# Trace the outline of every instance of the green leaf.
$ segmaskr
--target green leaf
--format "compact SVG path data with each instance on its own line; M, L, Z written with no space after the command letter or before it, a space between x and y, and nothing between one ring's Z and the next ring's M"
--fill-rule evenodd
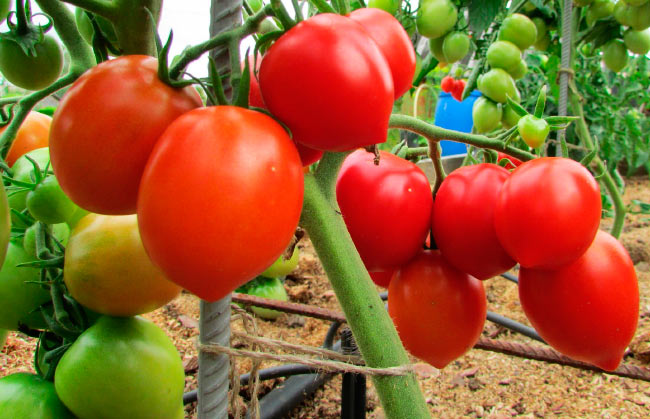
M479 34L485 31L494 21L496 17L505 5L505 0L471 0L468 7L469 15L470 28L474 33Z

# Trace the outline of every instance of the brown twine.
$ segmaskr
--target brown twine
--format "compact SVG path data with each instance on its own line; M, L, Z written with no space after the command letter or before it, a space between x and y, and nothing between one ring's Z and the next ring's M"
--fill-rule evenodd
M558 69L558 76L563 73L567 74L569 78L568 82L570 83L573 79L575 76L575 71L571 68L566 68L562 67ZM559 83L560 77L558 77L556 81L556 83Z
M259 400L258 396L260 387L259 368L261 364L261 360L253 360L250 375L253 384L249 384L249 388L250 402L248 410L250 414L249 416L258 419L260 418ZM243 326L246 331L246 336L254 337L258 335L258 331L256 322L254 318L244 310L235 304L231 304L231 309L237 313L233 316L233 320L241 319ZM233 381L232 401L235 403L234 409L236 418L240 418L240 408L238 395L240 386L239 377L233 372L233 380L236 381L236 386ZM231 356L231 372L235 371L235 363ZM253 344L253 349L257 349L258 345ZM233 335L231 332L231 340Z

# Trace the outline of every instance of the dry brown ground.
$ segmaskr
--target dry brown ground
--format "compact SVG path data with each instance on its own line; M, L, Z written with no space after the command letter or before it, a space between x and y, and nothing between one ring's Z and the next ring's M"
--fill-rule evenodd
M575 417L650 417L650 383L477 350L473 350L442 370L430 370L419 378L433 417L449 418L464 417L484 417L488 418L521 417L534 418ZM650 216L630 214L627 218L622 240L635 262L641 291L641 315L638 330L626 362L647 366L650 344ZM195 297L185 293L165 307L146 316L163 328L174 341L188 368L192 367L196 353L194 339L197 335L198 303ZM286 287L292 301L338 310L338 304L312 247L307 242L301 244L302 251L299 269L286 281ZM263 336L311 346L320 346L330 323L323 321L285 314L275 321L258 320L258 329ZM291 418L334 418L339 416L341 379L337 377L292 413ZM0 355L0 377L18 371L32 371L31 360L35 341L21 334L12 333ZM518 302L516 285L503 279L494 279L486 282L489 305L488 309L527 323ZM650 182L645 178L629 180L625 198L650 202ZM484 333L502 339L539 345L531 340L488 323ZM383 418L383 412L372 387L368 384L368 418ZM186 390L196 388L196 375L190 372L186 380ZM238 372L247 372L251 365L249 361L238 359ZM276 385L280 380L265 382L264 392ZM195 417L194 406L187 406L187 417ZM603 229L611 222L604 220ZM239 323L232 326L241 330Z

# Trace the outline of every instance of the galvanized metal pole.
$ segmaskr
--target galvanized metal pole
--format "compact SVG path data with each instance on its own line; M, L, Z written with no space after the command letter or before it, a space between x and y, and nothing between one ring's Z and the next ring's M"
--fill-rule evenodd
M564 0L564 5L562 15L562 34L561 39L562 45L561 68L559 76L559 93L558 116L567 116L568 96L568 86L570 74L569 71L571 65L572 29L572 16L573 0ZM557 131L557 140L561 143L564 139L566 134L565 130ZM556 147L556 156L562 156L561 146Z
M205 353L199 353L198 395L198 419L228 418L229 360L228 355L217 355ZM230 295L220 301L212 302L201 301L200 306L199 340L203 344L213 343L223 345L230 345L230 309L231 299ZM214 36L219 33L232 28L241 23L241 0L212 0L210 14L210 37ZM229 65L229 56L227 48L211 51L212 56L215 60L219 70ZM228 94L228 86L223 86Z

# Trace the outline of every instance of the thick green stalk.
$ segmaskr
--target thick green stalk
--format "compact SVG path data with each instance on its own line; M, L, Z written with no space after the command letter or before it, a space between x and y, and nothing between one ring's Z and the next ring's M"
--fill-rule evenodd
M305 196L301 224L309 233L312 242L324 267L365 361L369 367L381 368L408 365L409 359L403 347L392 322L368 274L352 241L333 197L328 198L333 188L325 185L327 179L332 185L336 180L336 172L346 153L327 154L321 163L330 167L319 170L319 181L311 174L305 175ZM386 377L373 376L374 384L388 418L429 418L430 414L415 376L411 373L407 375Z
M84 9L101 16L109 20L113 20L116 15L116 8L113 1L109 0L62 0L67 3Z
M618 238L622 231L625 220L625 215L627 210L621 194L613 178L607 169L606 165L597 155L591 163L596 167L598 173L602 173L600 180L607 190L611 198L614 205L614 221L610 232L614 237ZM570 101L573 114L580 117L576 122L576 131L578 136L585 147L590 150L594 149L595 145L589 131L587 124L585 120L583 107L577 94L571 92Z
M112 0L117 10L116 15L111 21L115 29L119 44L121 49L125 55L132 54L143 54L152 56L156 56L156 52L155 37L156 29L149 13L153 15L157 24L162 8L162 0Z
M421 135L430 141L449 140L461 142L478 147L491 149L503 152L511 156L524 161L530 160L538 157L533 154L522 150L512 146L506 146L502 140L481 135L472 134L441 128L407 115L393 114L390 119L389 128L396 128L405 129Z

